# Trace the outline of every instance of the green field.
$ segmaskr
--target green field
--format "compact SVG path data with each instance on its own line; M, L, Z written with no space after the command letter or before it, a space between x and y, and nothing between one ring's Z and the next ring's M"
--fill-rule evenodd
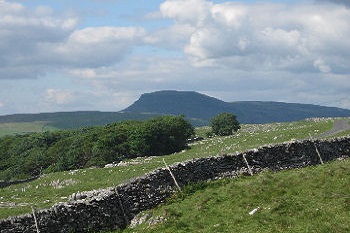
M33 122L22 122L4 123L0 123L0 137L4 136L5 135L11 135L27 133L32 132L36 132L51 131L59 129L48 125L48 122L42 121L35 121Z
M242 125L242 129L235 135L227 137L219 137L209 138L191 145L189 149L179 153L158 157L153 156L133 159L125 161L129 166L120 166L113 168L94 168L47 174L34 181L23 184L15 185L0 189L0 218L5 218L7 217L30 212L31 206L35 206L39 208L49 208L55 203L67 200L68 196L75 192L109 187L123 183L134 177L142 175L164 165L163 158L170 164L195 158L213 156L220 154L235 153L267 144L284 142L290 140L307 138L309 133L313 135L319 134L332 128L333 120L319 121L321 122L305 121L301 121L289 123L280 123L257 125ZM207 127L197 128L197 135L203 135L208 129ZM22 192L22 188L25 188L25 192Z

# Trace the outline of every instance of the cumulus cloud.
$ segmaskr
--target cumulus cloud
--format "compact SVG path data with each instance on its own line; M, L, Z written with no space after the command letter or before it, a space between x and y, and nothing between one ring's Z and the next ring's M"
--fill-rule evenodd
M118 62L136 45L141 42L145 34L144 28L128 27L89 27L80 29L76 28L79 21L79 17L68 17L65 15L56 15L51 8L40 6L34 9L27 8L20 4L4 1L0 1L0 79L34 78L44 74L50 71L59 69L62 67L93 67L106 66Z
M249 69L269 69L273 68L299 72L301 71L310 72L315 71L314 67L322 68L317 70L322 72L326 70L336 72L344 69L350 57L350 43L348 39L350 35L350 9L327 5L316 5L308 3L290 5L271 3L254 3L248 4L233 2L215 4L202 0L169 0L162 4L160 9L164 16L174 19L179 25L189 25L193 27L193 31L185 48L184 52L191 58L194 65L221 65L225 64L238 69L242 68L242 62L258 63L249 65ZM323 65L316 59L323 57L329 58L337 53L341 65L335 63ZM190 10L183 11L183 6Z
M148 33L148 35L144 37L144 43L147 44L172 50L182 51L182 50L185 46L187 44L188 40L195 29L195 28L189 25L185 24L176 24L166 28L162 28L155 31L151 33Z
M106 66L120 61L124 56L135 44L140 43L145 34L145 30L141 28L127 27L98 27L94 28L86 28L74 31L68 38L68 40L55 48L55 54L62 59L62 63L66 63L67 66L78 66L93 67Z
M0 1L0 35L1 39L0 44L0 78L31 78L41 74L46 66L48 62L46 54L50 51L40 50L44 45L57 43L65 39L72 31L77 22L77 18L73 17L69 18L63 18L55 17L48 8L39 7L32 11L17 3L13 3L5 1Z
M332 5L304 3L303 4L251 3L229 2L218 4L203 0L168 0L160 5L160 13L164 19L173 19L175 24L151 31L140 27L114 27L110 26L77 28L78 18L56 15L51 8L39 6L35 10L29 9L20 4L2 1L0 7L0 34L2 39L0 43L0 78L32 78L63 67L72 69L105 67L123 61L127 55L138 46L149 45L155 48L163 48L185 53L194 66L216 66L247 70L265 70L278 69L293 72L324 72L343 73L349 71L350 63L350 43L348 39L350 35L350 10Z
M211 2L200 0L169 0L160 5L160 9L161 13L166 17L172 18L181 23L199 26L205 24L207 20L210 16L209 11L213 4Z

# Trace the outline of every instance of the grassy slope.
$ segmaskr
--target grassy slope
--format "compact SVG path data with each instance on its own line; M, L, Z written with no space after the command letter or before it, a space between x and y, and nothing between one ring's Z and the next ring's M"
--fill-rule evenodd
M146 232L237 232L350 232L349 214L350 210L350 159L342 161L336 161L319 166L295 170L283 171L277 173L267 172L250 177L242 177L235 179L227 179L190 185L185 188L182 194L178 194L171 199L167 203L149 211L143 212L142 216L148 216L146 222L134 228L113 232ZM350 136L350 130L335 136ZM253 216L248 213L259 206L258 210Z
M138 158L130 161L133 165L105 169L99 168L49 174L45 175L39 179L25 184L14 185L0 190L0 219L3 218L29 212L32 205L42 208L47 208L58 202L67 200L67 197L74 192L91 190L93 189L104 188L125 182L131 178L142 175L159 167L164 167L162 159L165 158L166 162L170 164L200 157L205 157L227 153L234 153L266 144L283 142L293 139L306 138L309 132L314 135L329 130L332 126L332 121L315 122L305 121L300 122L268 124L260 125L243 125L239 133L230 137L218 137L205 140L191 146L191 149L180 153L159 157ZM200 128L198 134L205 134L206 128ZM21 191L24 186L26 188L26 192Z
M267 172L250 177L242 177L235 179L226 179L212 182L197 184L186 187L183 194L173 198L166 204L146 212L152 219L166 219L157 224L150 226L149 220L133 229L127 229L122 232L205 232L209 233L214 232L319 232L350 232L350 223L349 219L350 205L350 159L342 161L337 161L320 166L304 168L305 169L283 171L277 173ZM257 207L261 207L253 216L248 213Z

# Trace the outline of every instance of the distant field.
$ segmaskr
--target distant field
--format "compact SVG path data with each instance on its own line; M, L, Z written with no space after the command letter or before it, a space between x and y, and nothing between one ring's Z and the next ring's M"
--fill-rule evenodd
M29 132L37 132L57 130L76 129L84 127L99 126L126 120L147 120L160 114L136 113L105 112L63 112L61 113L52 113L30 114L21 114L6 116L0 116L0 136L8 135L21 134ZM200 119L187 119L195 126L209 125L208 121Z
M33 122L22 122L4 123L0 123L0 137L6 135L10 135L21 134L31 132L39 132L56 130L59 129L51 126L48 126L48 122L42 121L35 121Z
M6 188L0 189L0 219L24 213L31 212L31 206L35 206L39 208L46 208L50 207L55 203L67 200L68 196L75 192L109 187L123 183L134 177L140 176L157 168L164 167L163 158L170 164L195 158L213 156L221 154L235 153L267 144L273 144L291 140L307 138L309 133L313 135L319 134L332 128L333 124L333 120L324 120L319 122L309 121L302 121L287 123L280 123L256 125L242 125L242 129L235 135L228 137L220 137L208 138L202 141L192 144L190 149L174 154L156 157L154 156L132 159L123 162L128 166L120 166L112 168L96 168L47 174L34 181L23 184L15 185ZM197 134L202 135L209 130L207 127L197 128ZM23 186L26 191L22 192Z

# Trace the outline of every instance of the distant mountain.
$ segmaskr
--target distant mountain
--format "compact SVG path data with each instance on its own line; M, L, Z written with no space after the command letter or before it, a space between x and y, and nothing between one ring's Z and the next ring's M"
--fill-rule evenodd
M253 101L226 102L197 92L189 91L160 91L156 92L143 94L137 101L123 111L127 113L136 113L173 114L177 115L182 114L190 118L196 118L208 121L213 117L222 112L229 112L235 114L241 123L258 123L281 122L286 122L300 120L313 117L343 117L350 116L350 110L332 107L327 107L309 104L304 104L277 102Z
M197 92L189 91L160 91L156 92L143 94L137 101L123 111L117 112L84 111L70 112L43 113L33 114L19 114L0 116L0 135L22 133L27 132L49 130L51 127L55 129L74 129L87 126L103 125L114 122L125 120L137 120L148 119L157 115L171 114L176 115L184 114L194 126L199 126L208 125L211 118L222 112L229 112L237 115L238 119L241 123L256 123L283 122L294 121L312 117L341 117L350 116L350 110L331 107L326 107L308 104L301 104L277 102L248 101L232 102L226 102ZM28 125L22 130L13 128L10 132L2 130L2 123L22 123L24 122L36 122L31 129ZM7 128L9 124L4 124Z

